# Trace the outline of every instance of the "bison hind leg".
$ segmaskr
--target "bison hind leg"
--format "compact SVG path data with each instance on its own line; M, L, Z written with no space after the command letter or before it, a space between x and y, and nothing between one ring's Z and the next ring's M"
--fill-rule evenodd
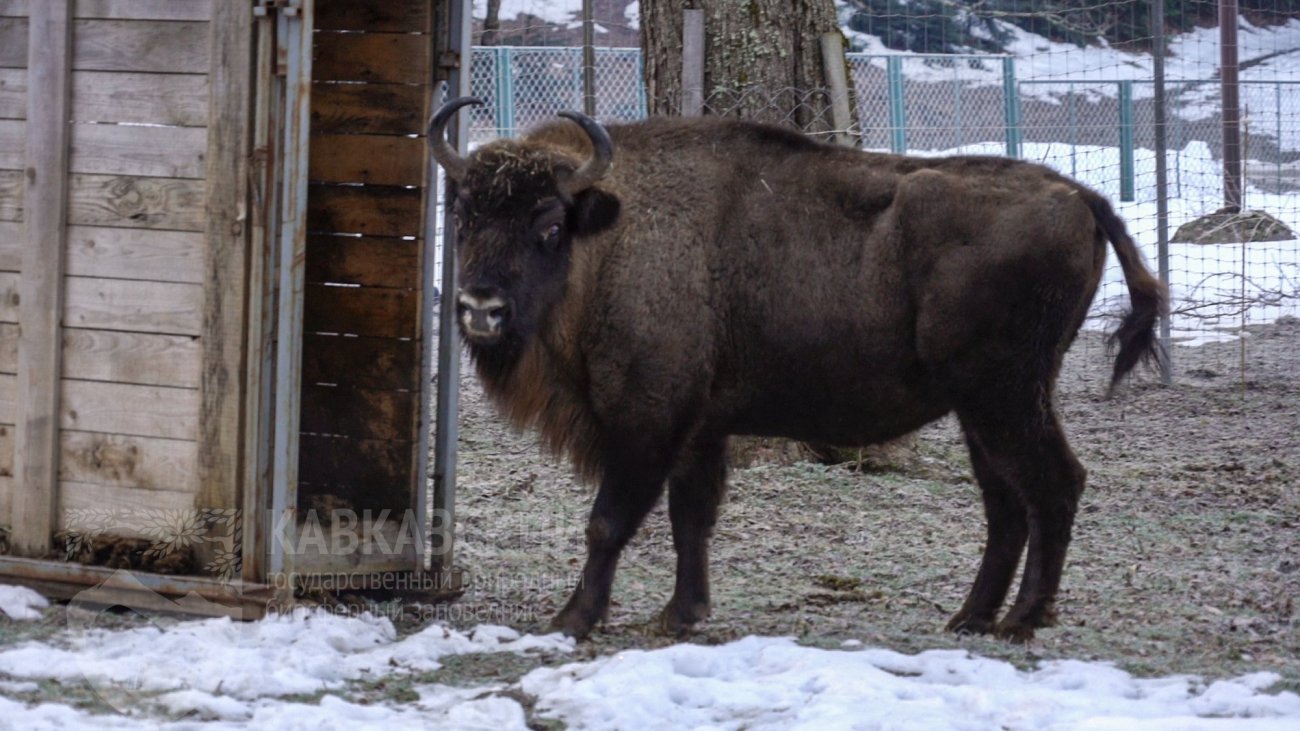
M977 432L963 423L974 473L982 495L986 519L986 545L976 579L964 604L946 626L949 631L971 634L987 634L994 631L997 615L1008 593L1028 538L1028 525L1026 508L1023 500L996 469L989 450L984 446Z
M668 636L684 636L697 623L707 618L711 610L708 559L708 545L715 525L726 484L726 437L697 435L685 446L669 479L669 512L677 561L676 583L673 595L659 615L659 629Z
M984 418L962 415L970 440L979 446L971 450L989 517L989 538L984 561L964 611L971 609L971 620L981 628L987 627L1006 592L1022 546L1027 546L1022 579L1015 601L1004 617L992 627L993 635L1019 643L1033 638L1035 629L1055 625L1057 617L1055 603L1078 504L1087 475L1067 443L1057 415L1044 390L1023 399L1003 399L1001 410L987 412ZM1003 505L991 500L986 485L1009 487L998 492ZM992 472L991 480L980 476L981 465ZM1012 510L1012 500L1020 502L1020 510ZM1003 516L995 523L995 513Z

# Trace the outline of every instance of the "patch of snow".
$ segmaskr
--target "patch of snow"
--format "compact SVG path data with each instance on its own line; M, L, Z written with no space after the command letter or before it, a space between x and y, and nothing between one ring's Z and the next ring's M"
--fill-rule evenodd
M28 587L0 584L0 612L10 619L20 621L31 621L40 619L42 615L42 610L49 606L48 601L38 593Z
M537 697L541 715L562 720L571 728L842 729L885 726L896 729L940 729L1151 728L1153 723L1169 728L1291 729L1300 721L1300 697L1293 693L1269 694L1263 690L1278 677L1263 673L1204 686L1191 676L1140 680L1107 664L1072 661L1049 662L1028 673L1007 664L952 650L931 650L914 656L876 649L853 652L802 647L790 639L751 637L719 647L680 645L653 651L634 650L589 662L535 670L522 679L522 690Z

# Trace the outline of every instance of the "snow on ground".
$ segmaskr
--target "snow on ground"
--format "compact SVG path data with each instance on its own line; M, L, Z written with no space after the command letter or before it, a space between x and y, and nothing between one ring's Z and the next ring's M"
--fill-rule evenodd
M792 639L750 637L722 646L677 645L654 651L631 650L589 661L535 669L515 684L462 688L417 682L411 702L359 702L349 685L435 669L444 656L467 653L571 651L574 643L558 636L522 636L504 627L482 626L466 635L435 624L400 641L387 619L366 615L351 617L302 610L248 624L217 620L174 621L119 631L64 632L55 643L29 642L0 650L0 729L196 728L357 729L454 728L499 731L528 728L519 690L536 698L536 715L557 719L574 729L811 729L868 728L919 729L1120 729L1294 729L1300 722L1300 695L1267 691L1278 677L1264 672L1208 684L1190 675L1141 680L1102 662L1053 661L1029 671L957 650L932 650L911 656L850 642L837 651L800 646ZM52 681L70 687L85 682L120 715L93 714L61 703L36 700L38 684Z
M29 588L17 586L0 585L0 613L12 620L35 620L41 618L41 610L48 606L48 601L42 596Z

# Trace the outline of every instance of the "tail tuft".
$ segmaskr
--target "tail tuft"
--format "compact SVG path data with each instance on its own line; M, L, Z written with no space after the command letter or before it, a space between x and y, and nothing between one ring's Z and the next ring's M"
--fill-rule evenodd
M1143 262L1140 253L1121 220L1104 197L1092 191L1085 196L1098 224L1114 248L1130 293L1131 308L1124 316L1119 327L1109 338L1109 344L1118 347L1110 387L1110 394L1129 372L1140 363L1163 367L1167 357L1156 335L1155 329L1157 321L1166 310L1168 298L1165 287L1150 271Z

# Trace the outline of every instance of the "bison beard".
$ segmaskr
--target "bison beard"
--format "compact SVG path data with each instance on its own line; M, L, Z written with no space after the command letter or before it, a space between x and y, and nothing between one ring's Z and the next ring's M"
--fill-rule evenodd
M726 485L725 445L730 434L777 436L842 445L865 445L897 437L953 411L960 419L985 507L988 540L973 588L948 628L1024 641L1055 620L1054 602L1086 473L1066 442L1054 405L1056 374L1099 285L1109 240L1129 286L1132 309L1120 325L1113 386L1141 359L1158 355L1152 330L1166 297L1107 201L1099 194L1042 166L993 157L912 158L842 149L775 127L718 119L657 119L605 128L574 112L519 139L495 141L461 159L442 137L448 119L473 99L457 99L440 109L430 124L431 152L447 172L460 228L461 329L486 390L515 426L536 428L548 448L571 457L580 473L600 482L587 531L588 553L581 584L552 624L569 635L584 637L607 612L617 558L667 485L677 569L674 594L659 618L666 632L681 633L710 613L707 547ZM1027 556L1017 598L1000 621L996 619L1026 548Z

